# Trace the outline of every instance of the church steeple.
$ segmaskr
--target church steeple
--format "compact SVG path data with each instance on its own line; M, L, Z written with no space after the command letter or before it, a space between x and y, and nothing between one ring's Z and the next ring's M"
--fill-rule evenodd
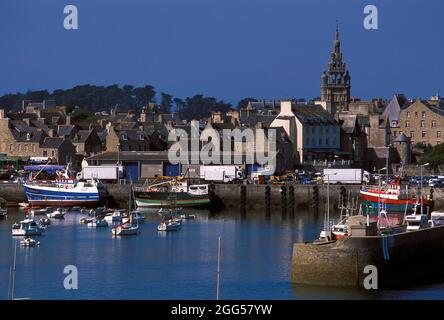
M350 97L351 78L342 59L342 54L340 44L340 36L338 23L336 26L336 30L333 44L333 48L328 65L327 72L323 73L321 81L321 100L326 102L327 110L334 114L339 110L347 110Z

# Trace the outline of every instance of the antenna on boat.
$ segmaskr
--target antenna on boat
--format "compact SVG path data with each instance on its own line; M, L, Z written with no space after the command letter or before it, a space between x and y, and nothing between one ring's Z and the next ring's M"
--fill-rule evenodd
M221 236L219 236L218 238L218 242L217 261L217 273L216 292L216 300L219 300L220 294L220 267L221 249Z

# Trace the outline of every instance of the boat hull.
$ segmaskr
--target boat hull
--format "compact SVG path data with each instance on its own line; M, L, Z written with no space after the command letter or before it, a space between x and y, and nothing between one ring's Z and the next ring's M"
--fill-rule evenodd
M187 207L192 207L205 206L210 204L211 202L210 198L208 194L202 195L192 195L186 192L152 192L134 191L134 195L137 207L157 207L157 208L174 206Z
M33 206L69 207L76 206L88 206L90 207L95 206L99 203L100 197L98 190L95 187L92 191L87 190L62 188L28 185L24 184L24 190L29 203Z
M411 198L405 199L400 199L395 195L384 196L384 195L379 196L375 194L369 192L361 191L360 193L362 202L363 202L365 207L371 211L378 210L378 203L381 202L383 203L388 212L404 212L407 210L411 210L417 202L417 200ZM423 199L423 204L425 209L431 211L433 208L433 200L427 199Z

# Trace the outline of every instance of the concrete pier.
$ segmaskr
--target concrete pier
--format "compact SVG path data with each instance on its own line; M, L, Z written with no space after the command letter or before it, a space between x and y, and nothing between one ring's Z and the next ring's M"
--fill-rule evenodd
M371 265L377 268L379 287L396 287L427 283L444 277L442 273L444 262L444 226L415 231L385 236L351 237L324 244L302 243L296 243L293 247L291 278L292 283L301 284L339 286L352 286L363 287L364 279L367 275L364 271L365 267Z

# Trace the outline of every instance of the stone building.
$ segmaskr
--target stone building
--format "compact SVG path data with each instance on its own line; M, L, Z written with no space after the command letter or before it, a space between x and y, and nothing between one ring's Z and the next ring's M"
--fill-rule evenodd
M430 105L427 101L417 100L406 108L401 110L400 114L399 129L398 134L404 134L411 139L413 145L417 143L429 144L433 146L442 143L444 140L444 109Z
M335 39L333 45L333 51L331 54L330 60L326 71L324 71L321 77L321 101L323 106L330 114L335 115L337 111L348 110L350 100L351 84L351 77L345 63L342 59L343 58L342 54L338 27L336 30Z
M271 124L270 127L283 127L293 145L295 155L300 162L315 160L320 160L331 159L339 152L340 146L340 130L339 125L331 114L318 105L302 105L288 101L281 101L281 110L279 114Z
M45 157L52 158L55 162L59 164L64 165L68 163L74 163L76 160L76 149L72 142L66 138L56 137L46 137L41 145L39 149L40 153L39 157Z

